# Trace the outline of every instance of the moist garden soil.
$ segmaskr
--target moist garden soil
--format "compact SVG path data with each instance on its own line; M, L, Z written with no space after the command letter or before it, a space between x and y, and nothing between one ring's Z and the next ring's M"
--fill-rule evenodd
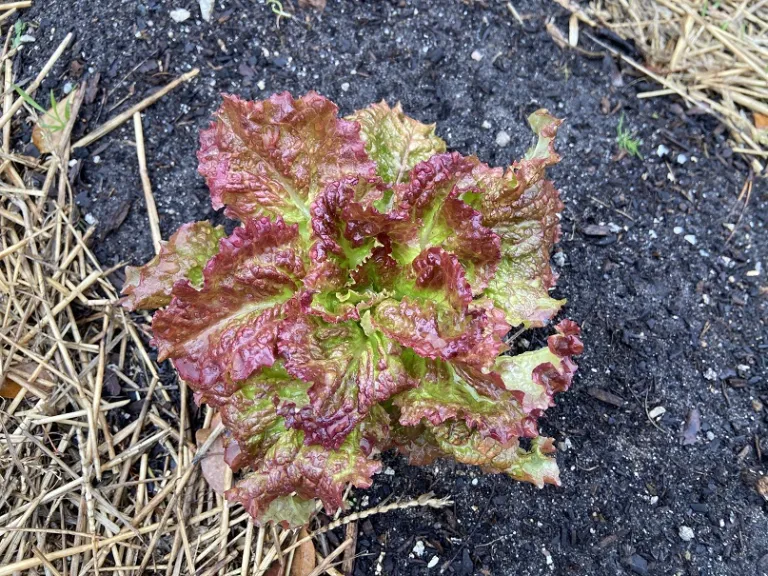
M420 469L389 453L372 489L353 493L353 508L368 508L389 497L412 498L429 491L455 499L455 506L444 510L415 509L376 516L360 523L355 574L404 574L582 575L655 574L740 575L768 574L768 508L754 482L768 467L768 297L768 185L756 177L747 203L737 200L750 173L746 162L729 151L726 132L712 118L669 99L637 99L636 93L656 88L600 54L587 55L558 48L544 29L549 16L565 31L568 17L555 3L514 1L525 25L516 22L503 1L329 1L324 13L283 2L295 17L278 22L267 6L248 0L219 0L211 23L202 22L196 1L146 2L105 0L43 1L21 15L35 41L25 46L19 59L23 76L35 74L67 32L75 32L75 42L45 81L41 94L57 93L91 77L91 89L74 136L87 132L192 67L202 70L196 79L172 92L143 113L149 168L164 238L189 220L223 219L210 208L207 189L196 171L197 134L219 104L222 91L257 100L284 89L298 95L314 89L338 103L343 114L382 99L402 102L407 113L433 123L450 148L502 166L521 156L533 139L524 118L540 106L566 119L557 143L564 160L550 171L565 200L562 239L553 260L560 275L557 296L569 299L563 313L581 324L586 346L573 387L542 420L543 431L557 439L563 486L541 489L445 461ZM104 265L146 262L153 250L137 166L131 121L121 129L75 154L72 176L83 220L97 223L95 250ZM625 126L640 140L641 158L618 154L617 126L623 113ZM543 344L546 330L518 337L517 349ZM186 8L193 16L180 24L169 17L173 8ZM512 136L508 146L496 144L501 130Z

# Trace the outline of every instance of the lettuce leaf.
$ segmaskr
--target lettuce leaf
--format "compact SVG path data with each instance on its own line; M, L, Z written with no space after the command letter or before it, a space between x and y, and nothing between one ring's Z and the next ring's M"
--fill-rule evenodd
M413 354L376 331L364 328L359 322L326 323L322 318L304 315L289 319L283 324L278 343L278 350L285 363L286 370L296 378L312 384L308 391L309 403L298 408L292 403L281 405L281 413L285 415L288 426L304 430L306 443L318 444L331 449L338 449L348 435L367 415L371 407L387 400L398 392L419 384L409 371L409 360Z
M195 389L199 399L209 401L228 396L259 367L271 365L275 360L277 331L283 315L283 306L297 291L305 271L305 265L297 250L297 227L287 225L281 220L248 220L230 236L220 241L219 253L210 259L203 271L203 286L197 290L188 279L179 281L173 285L171 304L154 314L152 329L159 360L172 359L181 377Z
M376 172L385 182L394 184L404 181L412 168L420 162L426 161L435 154L445 152L446 146L444 141L435 134L436 124L425 125L405 115L399 102L392 108L383 101L351 114L348 118L359 123L361 127L361 137L365 143L365 149L369 156L376 164Z
M224 236L223 227L214 227L207 221L184 224L162 246L158 255L142 267L125 267L126 278L122 292L124 296L121 303L130 310L160 308L170 303L173 285L176 281L187 279L194 286L199 286L202 282L202 270L208 260L218 252L220 238Z
M313 92L296 99L286 92L255 103L227 95L209 128L201 131L198 169L210 187L212 206L241 221L230 236L204 222L183 225L147 266L127 269L123 305L130 309L157 308L151 325L159 360L169 359L195 393L195 401L218 407L224 427L225 462L242 475L226 497L243 505L257 522L295 527L307 523L320 502L330 514L341 508L346 486L369 487L379 466L377 453L395 447L419 465L445 456L538 485L560 483L551 439L539 435L539 418L570 385L577 367L572 358L583 350L577 325L569 320L558 323L545 348L509 356L505 338L512 326L545 326L566 302L549 296L556 280L548 259L559 234L561 200L545 169L559 160L553 146L559 120L540 110L528 119L538 139L525 157L506 169L491 168L476 158L446 151L434 128L406 116L399 105L375 104L342 120L334 103Z
M329 100L312 91L296 100L287 91L254 103L227 94L213 124L200 134L199 170L210 188L213 207L217 209L226 206L226 215L240 219L259 216L280 217L289 223L308 222L309 206L326 185L347 176L375 176L375 165L366 154L357 123L337 118L338 107Z

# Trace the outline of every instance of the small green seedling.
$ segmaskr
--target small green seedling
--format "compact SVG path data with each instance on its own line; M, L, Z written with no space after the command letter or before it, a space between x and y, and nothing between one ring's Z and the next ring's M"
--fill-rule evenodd
M617 138L616 138L619 148L631 155L642 159L643 157L639 150L639 146L642 142L641 140L634 137L634 134L629 131L629 129L624 127L624 113L621 114L617 128Z
M21 43L21 38L27 26L27 24L19 20L14 23L14 37L12 43L12 48L15 49L19 47Z
M292 14L284 11L282 4L280 0L267 0L266 4L270 7L272 11L277 17L277 24L279 27L280 18L292 18Z
M58 132L64 130L71 116L71 101L66 102L63 119L59 111L59 107L52 89L50 93L50 100L51 108L48 112L39 104L23 89L17 85L13 85L14 89L26 103L44 115L52 116L54 122L50 124L39 122L41 127L52 132Z

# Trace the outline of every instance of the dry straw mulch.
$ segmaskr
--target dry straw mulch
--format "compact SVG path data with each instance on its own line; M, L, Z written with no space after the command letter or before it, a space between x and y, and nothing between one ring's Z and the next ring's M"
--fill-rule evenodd
M700 107L716 117L728 127L732 138L734 151L744 155L758 174L768 162L768 0L594 0L588 3L571 0L554 0L572 12L569 34L570 45L576 46L579 22L591 27L601 26L607 28L625 39L632 39L645 57L645 64L636 62L626 55L619 55L622 59L663 86L660 90L639 94L641 98L669 95L678 95L692 106Z
M146 349L144 330L117 304L118 294L88 246L94 230L83 226L72 200L73 192L68 173L71 149L89 144L133 118L137 148L137 158L156 247L160 242L144 151L140 111L197 74L194 69L75 142L70 139L87 87L79 87L72 98L71 113L66 125L49 134L51 153L41 160L14 153L11 119L25 112L35 120L35 111L13 89L14 78L29 77L31 71L14 71L10 28L0 61L5 75L0 156L0 478L0 576L15 574L75 575L100 573L133 576L140 574L263 575L275 560L283 565L283 573L297 576L340 575L337 565L349 574L354 562L357 520L372 514L417 506L442 507L451 502L426 495L418 500L391 503L331 521L318 514L308 532L255 527L240 505L232 506L211 488L200 470L206 458L217 458L216 428L198 449L193 437L186 386L170 374L164 379ZM69 34L25 90L32 97L58 59L71 47ZM324 533L345 526L345 539L334 551ZM0 6L0 22L9 21L8 13L31 4L24 2ZM221 468L224 483L233 481L228 468ZM210 409L205 416L205 426L210 426L214 416Z

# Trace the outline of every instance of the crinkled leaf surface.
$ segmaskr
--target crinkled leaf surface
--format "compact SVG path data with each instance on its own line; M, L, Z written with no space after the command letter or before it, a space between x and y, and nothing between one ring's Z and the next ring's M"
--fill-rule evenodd
M392 108L383 101L351 114L348 119L358 122L361 127L361 136L365 143L365 150L377 166L377 174L387 183L398 183L404 181L409 172L416 164L427 160L435 154L445 152L445 142L435 134L435 124L425 125L405 115L399 102Z
M508 357L504 340L512 326L545 326L565 302L549 296L555 281L548 259L559 234L560 197L544 171L559 159L552 144L560 122L541 110L528 118L538 140L524 158L505 170L446 150L434 128L407 117L400 107L380 103L340 120L335 104L312 92L297 100L285 92L255 103L227 95L211 126L201 133L200 170L210 188L213 207L243 222L230 236L204 222L183 226L145 268L129 269L123 304L128 307L166 307L155 313L152 328L160 359L170 358L199 401L218 406L226 430L223 440L224 461L243 476L226 496L241 503L258 522L295 527L309 522L318 498L330 514L339 509L347 485L367 487L378 468L377 453L395 446L420 465L444 456L539 485L560 482L551 439L539 436L538 419L553 402L554 395L569 388L576 367L571 357L583 351L576 324L563 320L544 348Z
M229 237L221 240L219 252L207 264L203 272L203 286L198 290L187 280L178 281L173 288L173 298L169 306L155 314L152 324L155 345L158 349L160 359L171 358L181 377L194 387L199 397L211 401L229 396L239 381L245 380L258 368L271 365L275 361L277 331L283 315L283 306L297 291L305 271L304 264L296 248L297 227L263 218L258 220L248 220Z
M278 349L285 362L286 370L295 378L312 384L308 391L309 402L300 408L290 404L282 406L289 426L304 430L306 443L319 444L331 449L337 449L348 435L367 415L371 407L388 399L398 392L417 385L418 381L409 372L414 354L378 332L366 329L357 322L328 323L318 316L303 315L285 321L279 337Z
M210 258L218 252L219 241L224 235L223 227L214 227L207 221L183 224L161 248L160 253L143 267L126 267L126 278L122 293L124 297L122 303L130 310L160 308L170 303L173 284L179 280L188 279L193 286L199 286L202 282L202 270Z
M338 108L329 100L314 92L297 99L285 92L254 103L227 94L213 124L200 135L199 170L209 185L214 208L225 206L227 215L241 219L256 216L280 217L292 223L309 221L309 206L326 185L347 176L375 176L375 165L366 155L357 123L338 118Z
M548 347L514 356L500 356L496 358L492 371L484 372L460 362L452 362L424 360L418 365L420 386L397 395L393 402L400 409L399 424L407 426L416 426L423 422L435 426L451 420L462 421L470 430L477 430L481 437L491 437L504 445L518 437L534 437L538 435L537 418L548 408L554 405L554 395L568 389L576 368L571 357L582 352L583 347L578 336L578 326L565 320L556 327L557 333L548 338Z
M380 439L385 433L381 430L370 430L382 426L376 417L371 417L348 434L342 445L332 451L320 445L306 445L303 432L296 430L286 431L268 451L263 459L254 464L254 472L249 474L226 494L229 499L241 503L252 516L263 520L276 519L279 512L274 506L287 506L285 500L278 500L292 495L305 500L320 498L329 513L341 507L344 490L349 483L359 488L368 488L372 482L372 476L382 465L369 457L373 448L371 438ZM291 517L281 518L285 522L291 523L295 512L291 511ZM294 500L290 507L301 505ZM272 505L271 514L265 516Z
M507 349L501 338L510 330L501 313L486 301L476 301L472 299L472 291L457 257L439 248L430 248L419 255L412 263L414 283L401 282L406 293L401 299L390 298L377 305L372 316L373 324L386 335L399 343L412 349L421 356L432 359L439 358L464 362L487 368L499 353Z
M462 185L472 174L475 162L456 153L436 155L414 167L410 174L410 181L395 188L394 211L399 221L393 224L389 233L392 243L392 256L401 266L407 266L424 250L433 247L440 247L458 257L476 294L480 294L493 275L500 258L501 239L495 232L483 224L483 215L462 200L461 196L467 189Z

